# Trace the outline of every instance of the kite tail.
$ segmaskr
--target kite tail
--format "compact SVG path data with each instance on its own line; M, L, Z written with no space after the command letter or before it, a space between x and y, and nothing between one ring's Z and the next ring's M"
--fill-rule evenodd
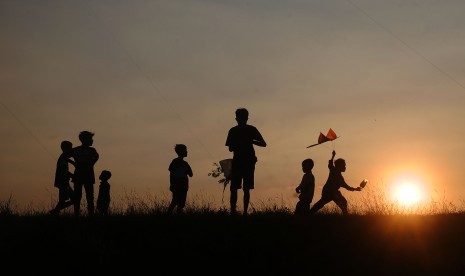
M224 204L224 195L225 189L227 185L226 181L225 181L223 190L222 199L222 204Z
M228 186L229 181L227 180L225 180L224 183L224 185L222 197L222 204L224 204L224 195L227 184Z

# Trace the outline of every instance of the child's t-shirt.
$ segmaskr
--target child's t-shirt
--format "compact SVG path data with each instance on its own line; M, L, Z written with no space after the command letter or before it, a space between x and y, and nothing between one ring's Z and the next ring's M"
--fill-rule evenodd
M314 195L315 181L315 179L312 173L305 173L302 178L300 186L301 190L301 194L300 192L299 198L304 198L312 200Z
M169 166L170 176L170 191L181 190L188 190L188 177L192 175L192 170L190 166L186 161L181 158L176 158L174 159L173 159Z
M61 154L57 161L55 177L54 186L60 188L69 186L69 182L71 178L71 174L69 171L69 164L68 166L69 161L69 157L65 154Z
M97 201L97 208L102 209L108 208L110 201L110 184L107 182L101 182L101 184L99 186L99 191Z

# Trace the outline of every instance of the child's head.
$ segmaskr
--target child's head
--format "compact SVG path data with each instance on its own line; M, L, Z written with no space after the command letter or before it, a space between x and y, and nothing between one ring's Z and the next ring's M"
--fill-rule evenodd
M236 117L236 121L240 124L245 124L247 122L249 114L248 110L245 108L239 108L235 111Z
M61 146L62 152L67 153L65 152L70 152L72 150L72 146L73 146L71 142L66 140L61 142Z
M186 157L187 155L187 147L183 144L176 144L174 150L175 148L175 151L179 157Z
M340 158L334 161L336 162L334 162L336 169L337 169L342 172L345 172L346 168L346 163L344 159Z
M93 139L94 133L87 131L81 131L79 135L79 139L83 145L90 146L93 144Z
M103 170L100 175L99 178L100 180L104 181L108 181L111 177L112 176L111 172L107 170Z
M311 159L306 159L302 161L302 170L304 173L308 173L313 169L314 165L314 161Z

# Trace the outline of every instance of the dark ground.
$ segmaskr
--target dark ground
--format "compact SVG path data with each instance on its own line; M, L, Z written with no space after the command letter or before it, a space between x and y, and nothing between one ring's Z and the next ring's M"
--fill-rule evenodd
M31 271L38 275L79 274L90 275L105 271L104 275L138 275L145 270L148 275L189 274L204 275L353 275L465 275L465 215L399 216L357 216L319 215L311 217L295 217L291 215L273 214L231 217L225 214L191 215L180 216L155 215L151 216L118 216L87 218L36 216L0 216L0 243L2 270L10 270L17 273Z

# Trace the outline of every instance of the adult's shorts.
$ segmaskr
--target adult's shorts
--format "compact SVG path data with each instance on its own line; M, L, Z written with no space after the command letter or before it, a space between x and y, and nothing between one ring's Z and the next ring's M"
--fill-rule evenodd
M231 184L230 189L235 190L243 188L244 189L254 189L254 175L256 160L234 160L233 158L232 167L231 180Z

